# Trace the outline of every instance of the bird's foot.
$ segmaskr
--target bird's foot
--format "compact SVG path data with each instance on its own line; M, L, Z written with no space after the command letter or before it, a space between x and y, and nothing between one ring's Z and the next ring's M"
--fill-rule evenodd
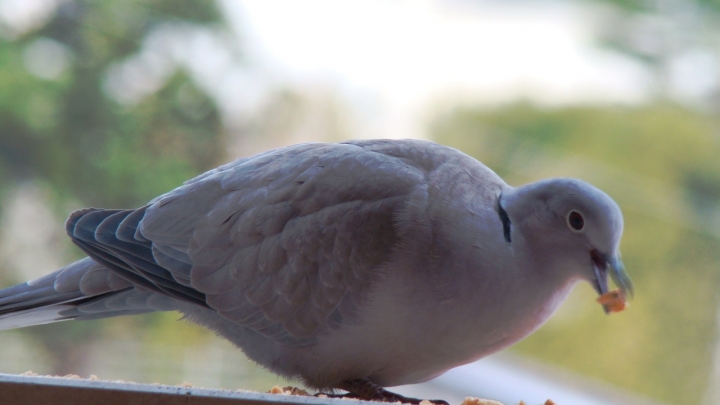
M328 397L337 398L351 398L363 400L369 400L387 402L400 402L404 404L410 404L419 405L422 400L420 399L407 397L388 391L366 379L358 379L343 382L338 388L349 392L341 395L331 394L323 394ZM436 405L450 405L445 400L425 400Z

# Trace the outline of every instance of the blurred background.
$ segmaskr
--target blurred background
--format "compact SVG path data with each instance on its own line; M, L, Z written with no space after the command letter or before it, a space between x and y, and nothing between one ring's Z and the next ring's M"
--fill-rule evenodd
M63 221L72 210L83 207L128 208L138 206L215 165L275 147L306 141L337 141L355 138L425 138L457 148L483 161L513 186L551 176L577 177L591 182L615 198L624 211L626 228L622 244L625 264L636 284L636 298L628 311L608 317L602 313L590 286L580 285L547 325L503 355L486 360L488 380L453 374L453 382L479 387L509 367L543 377L556 383L540 395L553 399L566 387L620 395L597 403L629 403L720 404L719 281L720 277L720 2L713 0L303 0L0 0L0 285L6 286L40 276L82 256L64 234ZM265 390L285 382L247 361L241 352L210 333L183 322L174 312L99 321L55 324L0 333L0 372L66 374L145 382ZM530 380L514 383L519 400L533 401L519 392ZM455 387L456 396L484 393Z

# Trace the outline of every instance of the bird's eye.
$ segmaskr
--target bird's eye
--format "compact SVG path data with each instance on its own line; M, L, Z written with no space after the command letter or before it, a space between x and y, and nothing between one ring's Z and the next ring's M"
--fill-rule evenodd
M576 231L581 231L584 227L584 219L582 215L578 212L573 210L568 214L567 221L570 228Z

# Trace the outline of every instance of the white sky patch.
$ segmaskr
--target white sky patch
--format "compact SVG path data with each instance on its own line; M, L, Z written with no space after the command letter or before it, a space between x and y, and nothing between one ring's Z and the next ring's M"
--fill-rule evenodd
M70 242L65 233L63 225L57 219L50 206L50 196L47 191L36 185L29 183L21 186L8 195L2 205L3 209L0 219L0 265L12 273L13 279L18 282L37 278L57 269L70 262L68 255ZM5 278L5 282L12 281Z
M28 71L36 76L46 80L54 80L59 79L69 66L70 60L70 51L62 44L50 38L38 38L26 46L23 55L23 59L25 66Z
M55 10L62 0L0 0L0 35L13 39L27 32L42 26L52 17Z
M360 105L376 105L368 110L379 119L371 136L411 136L420 131L424 109L439 99L449 99L496 104L523 98L550 105L586 102L611 102L636 103L644 100L648 84L647 75L639 66L615 54L598 50L591 42L593 21L589 10L556 3L509 3L426 0L422 1L398 0L255 0L233 1L222 2L232 21L237 23L248 51L258 64L277 75L277 79L297 83L319 82L333 84Z

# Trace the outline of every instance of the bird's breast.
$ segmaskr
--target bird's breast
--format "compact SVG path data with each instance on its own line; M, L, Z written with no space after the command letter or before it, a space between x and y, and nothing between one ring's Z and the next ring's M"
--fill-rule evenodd
M377 286L355 323L328 337L335 353L350 363L356 362L359 369L366 370L373 381L384 386L392 386L422 382L435 377L454 367L471 362L512 345L540 327L558 307L570 291L570 284L557 288L535 284L535 289L521 282L509 283L502 277L489 277L484 282L467 279L464 284L474 282L479 284L470 293L464 292L454 296L447 291L438 290L437 286L443 284L443 280L430 278L423 282L403 277L392 278Z

